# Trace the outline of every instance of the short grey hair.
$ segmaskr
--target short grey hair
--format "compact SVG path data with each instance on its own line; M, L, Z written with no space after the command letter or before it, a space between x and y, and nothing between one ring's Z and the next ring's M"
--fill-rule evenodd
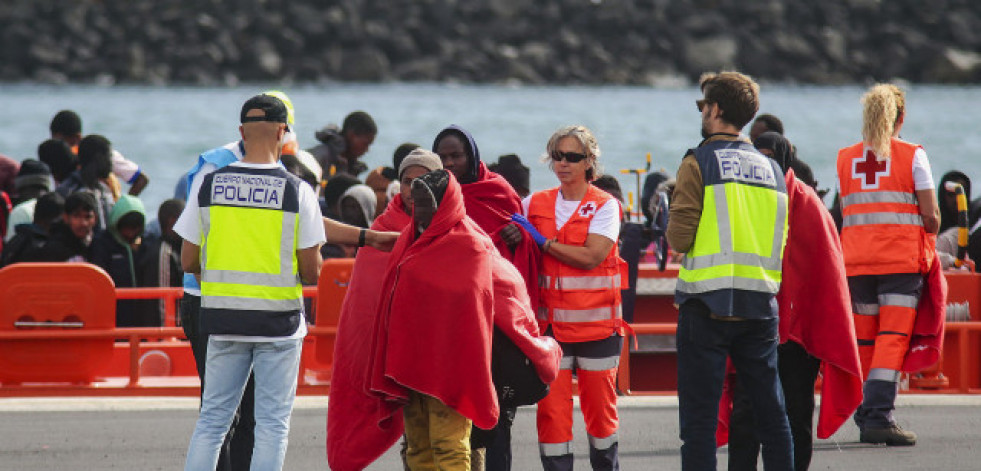
M570 125L561 128L554 132L548 141L546 147L546 153L542 160L548 164L549 169L553 169L555 161L551 159L551 154L557 150L557 146L560 140L566 137L570 137L576 139L585 150L587 156L586 161L588 165L586 172L586 177L587 181L591 181L602 175L601 169L598 162L601 152L597 140L592 131L582 125Z

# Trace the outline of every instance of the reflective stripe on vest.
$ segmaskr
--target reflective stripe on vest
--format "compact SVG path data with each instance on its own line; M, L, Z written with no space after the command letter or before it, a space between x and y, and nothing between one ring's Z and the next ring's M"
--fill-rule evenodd
M605 276L574 276L554 277L542 275L539 277L540 287L549 289L562 290L594 290L617 289L621 289L621 275Z
M539 280L541 304L537 314L542 330L551 327L553 336L561 341L574 342L597 340L609 337L621 326L622 318L620 291L623 284L618 250L615 242L605 259L593 269L585 270L567 265L548 255L543 257L543 264ZM597 210L612 199L609 195L590 185L573 215L560 229L556 227L555 210L560 189L556 188L533 194L529 205L528 218L545 237L564 244L582 246L589 235L589 226Z
M887 224L904 225L923 226L921 214L882 212L879 213L868 213L847 215L843 217L842 227L849 227L878 224Z
M778 291L781 277L783 247L786 239L788 202L786 194L769 189L733 183L706 185L702 218L699 223L695 244L683 260L676 289L683 293L694 294L727 289L737 289L774 294ZM735 240L731 221L751 221L755 223L753 228L740 227L740 240ZM738 201L742 204L730 209L730 201ZM770 235L766 240L760 240L760 235ZM744 213L748 208L753 214Z
M622 318L622 306L618 305L614 307L604 307L589 309L572 309L552 308L553 322L576 323L589 323L602 321L614 318Z
M210 193L202 196L200 213L204 235L201 253L202 275L202 308L285 312L302 310L303 302L296 258L298 222L298 204L296 189L287 187L294 184L281 169L258 170L252 169L231 168L213 173L214 177L206 181Z
M879 191L875 192L857 193L850 194L841 199L841 205L848 206L858 204L883 203L893 203L917 205L917 200L914 194L904 192L888 191Z
M842 221L841 241L847 276L921 272L933 257L933 244L925 232L914 185L913 168L918 145L893 138L890 142L890 157L881 159L861 142L839 150L836 166L841 193Z

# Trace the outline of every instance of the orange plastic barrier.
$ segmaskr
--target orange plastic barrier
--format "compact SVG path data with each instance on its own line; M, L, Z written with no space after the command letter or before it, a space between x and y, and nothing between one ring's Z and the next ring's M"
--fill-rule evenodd
M156 395L198 395L197 378L189 348L179 327L173 327L173 302L182 295L180 288L154 288L114 289L111 280L101 269L88 264L19 264L0 270L0 397L59 395L87 396ZM624 394L676 394L676 356L673 343L678 311L672 306L676 269L659 272L643 264L633 327L640 343L625 342L617 382ZM981 274L950 272L946 274L950 287L949 305L969 313L970 320L947 323L944 352L939 369L950 384L916 392L981 394ZM353 259L326 260L317 287L304 287L304 297L313 298L317 320L309 329L301 362L298 395L327 394L340 310L353 267ZM166 327L115 328L115 299L156 297L167 301Z
M962 271L948 271L944 273L948 284L948 296L947 300L948 318L940 367L934 372L929 372L922 378L912 377L909 385L926 388L937 388L942 389L947 386L963 393L977 393L981 387L981 275Z
M111 329L115 327L115 291L111 278L99 267L87 264L23 263L0 268L0 331L36 330L71 331L98 329ZM66 382L83 383L93 381L100 366L111 358L113 353L113 338L78 338L74 339L40 339L6 340L0 343L0 382L5 385L29 382Z
M332 366L336 330L344 297L350 280L354 262L354 258L344 258L340 259L329 259L324 262L318 282L317 309L316 327L333 329L333 333L326 333L317 337L315 350L317 360L322 364L328 367Z

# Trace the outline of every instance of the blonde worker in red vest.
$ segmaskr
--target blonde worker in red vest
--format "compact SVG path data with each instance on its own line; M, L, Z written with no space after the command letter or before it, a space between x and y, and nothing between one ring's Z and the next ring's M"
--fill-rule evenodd
M621 280L621 259L615 242L619 234L621 208L614 197L590 184L598 175L599 146L591 131L579 125L561 128L552 135L547 144L547 162L560 181L560 187L535 193L521 201L526 217L514 215L513 220L528 230L544 254L541 274L539 320L542 331L556 339L562 347L563 354L558 378L552 383L549 395L538 404L537 421L541 458L545 471L573 470L572 438L573 411L572 392L572 374L576 371L582 409L589 438L590 462L594 470L618 470L618 421L615 380L622 343Z
M918 303L931 262L939 223L939 210L929 163L923 147L897 138L905 119L905 96L897 86L878 83L863 96L863 141L838 151L837 172L842 204L843 221L841 239L859 350L865 381L863 390L864 398L854 417L860 431L860 441L867 443L884 443L891 446L915 445L916 435L901 428L892 417L900 372L910 344Z

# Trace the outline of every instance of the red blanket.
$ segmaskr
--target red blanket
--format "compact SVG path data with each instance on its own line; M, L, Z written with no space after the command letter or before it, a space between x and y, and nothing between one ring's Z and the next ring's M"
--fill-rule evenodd
M500 236L500 230L511 222L511 214L521 213L521 203L520 198L507 181L500 175L488 170L483 162L479 163L479 179L475 182L462 185L462 189L467 215L490 236L499 253L514 264L525 280L533 308L538 309L538 272L541 254L533 239L521 228L523 238L512 253Z
M494 291L494 325L506 335L531 361L542 381L550 384L557 376L562 355L561 348L554 338L540 335L537 321L529 300L522 276L512 264L502 257L495 255L493 259Z
M802 345L809 354L821 360L823 377L817 435L823 439L829 437L847 420L862 401L862 385L861 370L840 241L833 220L821 201L811 188L796 179L792 170L786 174L789 203L789 233L783 260L782 281L778 296L780 321L779 325L781 342L792 340ZM731 399L726 388L720 409L719 446L726 443L728 438L728 418L731 411Z
M459 184L452 178L430 226L417 239L412 224L404 229L393 250L383 286L381 304L375 324L372 351L367 373L370 391L380 403L376 419L381 429L396 430L401 408L407 401L410 390L434 397L468 418L479 428L490 429L496 425L499 409L490 369L493 321L492 243L466 214Z
M326 449L329 467L336 471L354 471L363 469L385 452L402 434L401 415L395 414L391 427L382 430L376 424L381 404L368 392L365 374L369 364L371 340L384 277L390 254L366 246L358 251L347 292L342 305L335 346L327 419ZM386 231L402 231L411 221L411 217L403 211L401 195L396 195L384 212L375 219L371 229Z
M948 287L942 272L939 256L934 253L934 259L929 272L925 275L923 291L918 305L917 314L912 335L910 341L910 346L901 369L906 372L917 372L935 365L939 360L944 338L946 311L946 303Z

